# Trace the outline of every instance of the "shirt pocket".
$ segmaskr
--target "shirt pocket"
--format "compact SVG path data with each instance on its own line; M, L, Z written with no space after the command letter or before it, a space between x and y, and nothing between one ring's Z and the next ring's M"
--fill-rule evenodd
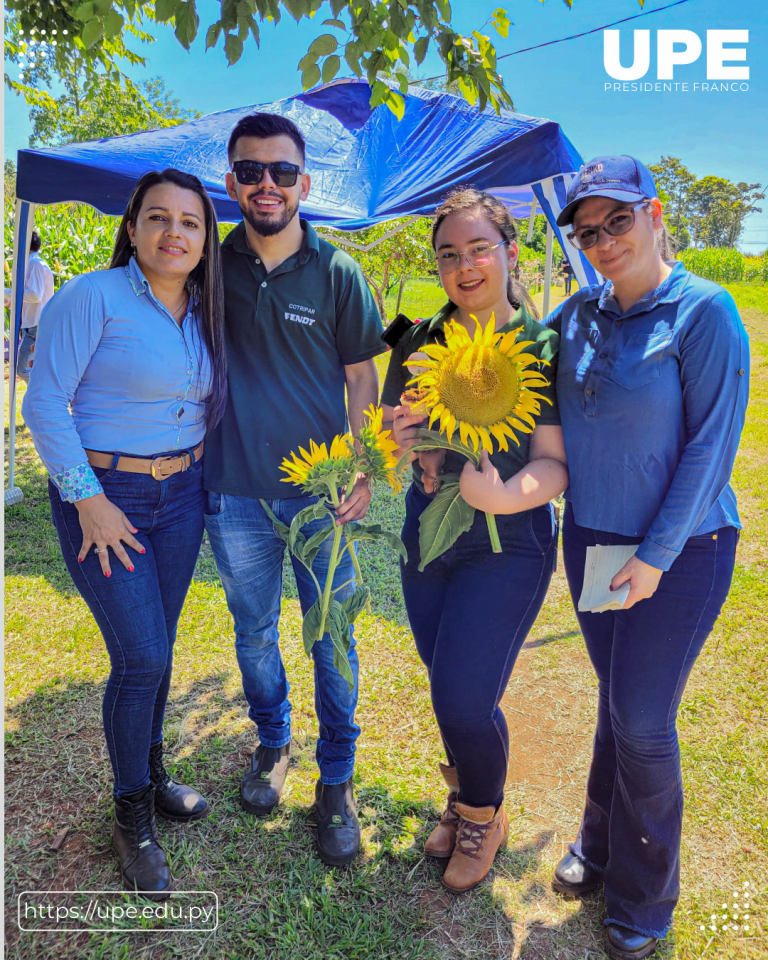
M660 377L662 360L665 350L672 340L673 331L665 330L660 332L640 333L630 336L620 354L610 375L610 379L627 389L632 390L650 383Z

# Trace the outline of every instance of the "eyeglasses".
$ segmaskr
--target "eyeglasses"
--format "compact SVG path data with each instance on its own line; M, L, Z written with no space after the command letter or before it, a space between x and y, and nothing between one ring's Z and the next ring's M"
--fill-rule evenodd
M233 172L238 182L242 185L254 185L262 182L264 171L268 169L271 178L275 186L282 187L294 186L299 175L304 174L300 166L284 161L266 163L250 160L240 160L234 162L232 166Z
M436 256L438 267L444 273L452 272L459 268L463 256L471 266L480 267L488 265L491 261L493 251L510 241L505 239L494 245L484 242L477 242L463 251L447 250L439 252Z
M603 230L608 236L617 237L627 233L631 230L635 222L635 211L645 207L650 201L645 199L633 206L618 209L608 215L601 224L579 228L567 234L567 239L576 249L583 250L589 249L598 243L600 231Z

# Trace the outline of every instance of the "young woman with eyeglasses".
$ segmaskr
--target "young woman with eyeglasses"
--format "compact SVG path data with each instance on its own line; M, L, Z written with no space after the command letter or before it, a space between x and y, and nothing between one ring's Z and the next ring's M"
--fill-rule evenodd
M749 342L731 295L716 284L688 273L681 263L668 263L662 209L651 173L635 158L620 156L593 159L572 181L558 225L572 225L568 239L607 281L578 291L547 319L561 337L557 391L570 472L563 535L565 569L575 607L582 592L587 547L598 545L637 545L636 554L612 577L611 590L630 584L622 610L576 613L599 681L597 727L584 811L578 836L555 870L554 889L575 897L604 885L607 906L606 937L608 955L619 960L640 960L653 954L657 939L666 936L679 895L680 844L683 798L676 715L689 674L729 592L740 523L730 479L748 401Z
M520 649L542 605L556 561L557 527L550 500L565 490L568 478L554 387L559 337L535 320L535 307L513 276L518 254L515 222L503 203L489 194L466 188L449 196L436 212L432 234L439 276L449 302L435 317L413 326L393 349L382 397L386 419L394 419L394 435L402 452L413 446L424 419L399 402L411 374L403 364L428 343L444 343L443 325L452 319L474 335L477 321L485 327L493 315L497 332L520 330L517 340L533 342L525 349L550 365L542 367L550 386L536 389L553 403L542 402L533 433L519 433L520 447L509 441L509 450L484 454L480 472L458 453L426 452L413 461L413 482L407 494L403 537L409 560L400 566L404 597L418 652L429 672L433 705L447 757L439 767L449 791L446 811L426 843L426 854L448 861L442 882L451 893L462 893L477 885L490 871L496 852L508 836L508 820L503 805L509 754L508 728L499 705ZM419 573L419 520L446 474L461 475L461 496L478 509L472 528ZM502 553L492 553L483 508L495 512Z
M163 766L163 718L169 689L177 624L192 577L203 534L202 454L206 429L220 419L225 401L226 371L223 344L223 295L217 222L212 204L198 178L169 169L145 174L136 186L119 227L110 269L72 278L52 299L41 316L32 375L23 403L23 416L48 473L52 515L67 568L102 632L112 665L103 700L103 722L114 778L114 844L120 860L123 885L161 899L173 889L170 867L156 835L155 814L183 823L208 815L209 805L197 791L174 781Z

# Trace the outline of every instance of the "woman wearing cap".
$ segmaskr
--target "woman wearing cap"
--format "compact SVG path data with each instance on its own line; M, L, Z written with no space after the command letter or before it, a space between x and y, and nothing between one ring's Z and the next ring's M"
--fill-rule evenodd
M147 173L137 184L118 231L110 269L73 278L53 297L41 316L33 372L23 405L23 416L51 479L49 490L52 513L67 568L102 632L112 666L103 701L103 723L114 776L115 816L113 834L124 885L162 898L173 889L169 865L157 838L154 813L183 823L206 816L210 807L197 791L173 781L163 767L163 717L170 684L176 627L195 566L203 531L202 453L205 430L220 418L225 400L226 372L223 346L223 296L217 224L214 209L199 179L175 169Z
M679 856L683 801L676 714L689 673L726 600L731 580L740 523L730 478L748 400L748 341L733 300L722 287L687 272L682 263L666 263L662 207L650 171L631 157L600 157L585 166L569 185L567 203L556 222L571 226L568 238L607 282L580 290L552 314L547 323L561 334L557 391L570 474L563 533L564 565L575 607L582 592L587 546L638 545L635 555L612 577L611 590L630 584L622 610L576 613L599 681L598 718L585 807L577 838L555 870L554 889L569 895L582 895L604 884L607 905L606 936L609 955L624 960L647 958L669 928L679 893Z

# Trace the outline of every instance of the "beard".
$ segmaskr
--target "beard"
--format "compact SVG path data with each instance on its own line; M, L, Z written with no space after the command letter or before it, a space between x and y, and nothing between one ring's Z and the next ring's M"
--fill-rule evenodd
M293 206L286 203L280 215L268 214L261 214L250 208L250 198L243 203L239 201L238 204L244 218L258 235L265 237L277 235L285 229L298 213L299 206L298 199Z

